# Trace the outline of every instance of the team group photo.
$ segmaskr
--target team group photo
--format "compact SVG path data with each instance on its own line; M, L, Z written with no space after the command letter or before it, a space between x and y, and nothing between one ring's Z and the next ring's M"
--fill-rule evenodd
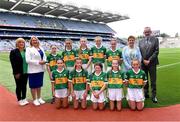
M180 89L179 85L180 57L180 38L177 24L180 20L175 14L171 14L173 19L168 18L165 14L177 12L175 9L178 4L176 0L174 3L168 0L162 5L161 0L148 2L143 0L133 1L102 1L88 0L85 2L81 0L74 1L70 0L0 0L0 7L0 95L0 121L75 121L142 121L179 121L180 119L175 112L180 113ZM147 6L154 6L152 9ZM170 5L171 9L167 10ZM164 21L164 18L168 19Z

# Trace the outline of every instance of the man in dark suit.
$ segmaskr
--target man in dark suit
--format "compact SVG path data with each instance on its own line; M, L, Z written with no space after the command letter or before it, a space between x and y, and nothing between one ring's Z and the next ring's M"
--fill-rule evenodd
M151 28L149 27L145 27L144 29L144 33L145 37L139 42L139 47L141 52L142 58L142 68L145 72L148 78L148 72L149 74L151 83L152 95L152 101L155 103L157 103L156 90L156 68L159 63L158 59L159 49L159 42L158 38L155 37L151 35L152 33ZM149 98L149 84L148 81L144 88L144 93L146 98Z

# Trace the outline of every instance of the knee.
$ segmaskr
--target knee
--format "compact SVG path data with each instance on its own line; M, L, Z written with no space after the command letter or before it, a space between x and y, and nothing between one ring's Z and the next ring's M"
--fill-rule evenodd
M142 111L143 109L143 107L137 107L138 112L139 111Z
M133 111L137 110L136 109L136 107L134 106L130 106L130 109Z

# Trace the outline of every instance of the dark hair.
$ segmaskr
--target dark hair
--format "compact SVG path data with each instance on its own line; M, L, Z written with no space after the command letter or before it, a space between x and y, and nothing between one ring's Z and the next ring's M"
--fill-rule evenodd
M95 63L94 66L95 69L95 66L100 66L101 69L103 69L103 65L100 63Z

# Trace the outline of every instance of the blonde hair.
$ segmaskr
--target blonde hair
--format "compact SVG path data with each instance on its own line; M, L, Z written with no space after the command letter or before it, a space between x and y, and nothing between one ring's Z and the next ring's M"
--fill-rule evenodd
M102 37L100 36L96 36L94 40L94 41L99 40L102 42Z
M82 45L80 45L80 50L79 48L78 54L81 55L82 53ZM81 36L80 41L83 40L85 40L87 42L88 41L87 38L83 37L82 38ZM87 46L86 44L86 49L88 49L89 50Z
M32 44L32 40L35 39L38 41L38 46L40 46L39 40L36 36L32 36L29 42L31 47L34 46Z
M18 48L18 45L21 40L24 44L24 48L25 46L25 40L22 38L17 38L15 42L16 48Z

